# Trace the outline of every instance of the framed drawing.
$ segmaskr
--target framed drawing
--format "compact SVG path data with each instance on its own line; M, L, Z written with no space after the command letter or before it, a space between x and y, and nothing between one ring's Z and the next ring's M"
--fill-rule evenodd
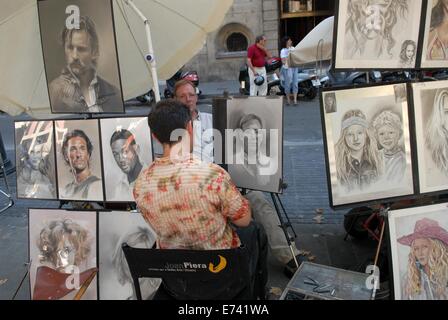
M422 44L422 51L421 68L428 68L432 69L437 68L448 68L448 42L445 35L448 34L448 26L444 22L448 17L448 2L445 0L427 0L426 10L424 11L425 17L425 21Z
M53 121L15 121L15 136L17 191L17 198L52 199L57 199L57 190L53 136Z
M419 188L421 193L426 193L439 191L448 189L448 116L447 112L448 106L448 81L441 81L414 83L412 85L412 89L414 108L415 128L418 164Z
M222 123L225 133L224 159L229 173L237 187L268 192L280 193L282 189L283 171L282 165L283 147L283 109L282 98L250 97L248 98L234 98L226 101L225 116L226 121ZM214 112L213 117L219 117L222 110ZM215 151L220 148L215 147Z
M134 291L133 281L122 248L122 243L128 243L131 247L146 248L152 248L156 240L156 235L144 219L140 213L118 212L99 212L99 266L101 271L99 275L100 295L100 300L136 300L136 295ZM143 299L146 300L152 296L158 288L161 282L160 279L141 278L140 283Z
M99 121L95 119L87 120L83 119L81 120L61 120L55 121L55 132L57 156L56 155L59 198L63 200L88 201L103 201L103 186L102 182L103 178L101 163L101 148L99 130Z
M44 61L51 109L53 113L124 113L124 108L114 28L112 0L99 0L95 1L83 0L38 0L39 19Z
M330 204L332 207L364 202L378 201L390 198L414 194L408 108L407 95L407 89L405 84L375 86L353 89L342 89L334 91L325 90L321 95L321 106L322 122L327 168ZM324 101L328 95L335 97L337 108L329 111L325 109Z
M128 117L126 118L112 118L100 120L102 145L103 163L105 177L105 186L106 200L114 202L134 202L133 187L138 175L152 163L153 158L150 129L148 125L147 117Z
M390 242L392 258L394 289L394 295L396 300L448 300L448 204L440 204L389 211L389 222Z
M412 69L416 67L416 61L419 39L423 0L380 0L376 1L354 0L338 0L336 6L333 53L334 69Z
M74 299L87 300L97 300L97 275L96 232L96 212L58 210L54 209L29 209L29 255L31 263L30 272L31 299L36 300L70 300Z

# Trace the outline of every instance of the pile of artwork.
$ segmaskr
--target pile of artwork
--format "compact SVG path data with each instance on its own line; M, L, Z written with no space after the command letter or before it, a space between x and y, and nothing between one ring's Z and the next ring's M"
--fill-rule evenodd
M448 31L444 18L448 12L448 0L378 0L339 0L336 5L337 10L333 57L335 70L380 70L384 69L405 70L420 76L411 82L380 85L364 85L353 88L325 88L321 94L321 113L325 150L330 206L338 208L366 205L389 204L406 199L421 199L431 196L438 196L435 201L444 202L442 195L448 191L448 81L423 81L423 69L448 68L448 39L444 36ZM395 299L448 300L448 204L437 204L392 210L388 211L388 226L393 272L392 279Z
M139 213L119 212L71 211L52 209L29 209L29 251L31 264L30 271L30 289L32 300L94 300L98 299L109 300L117 300L136 299L133 283L127 263L122 250L122 243L126 243L133 247L144 248L151 248L155 243L156 235ZM141 283L144 298L150 297L157 289L160 284L160 279L144 279Z
M446 0L369 0L338 0L336 6L333 58L335 69L377 69L423 69L448 68L448 41L445 36L448 32L448 26L444 22L448 13Z

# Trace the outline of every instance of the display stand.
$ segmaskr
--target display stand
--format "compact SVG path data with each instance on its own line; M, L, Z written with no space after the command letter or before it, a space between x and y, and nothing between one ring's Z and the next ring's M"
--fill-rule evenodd
M378 260L381 249L386 224L385 221L387 218L388 213L390 208L390 206L382 206L379 210L379 214L382 218L380 224L381 228L380 235L378 242L378 246L377 248L373 266L374 270L373 269L374 275L374 281L372 293L371 300L375 300L376 293L377 289L379 286L380 275L375 275L375 269L377 268Z
M294 230L288 215L283 205L279 196L279 194L275 193L270 193L275 208L280 221L280 226L282 229L285 235L286 240L290 249L290 251L297 268L299 268L299 264L297 260L296 256L294 252L291 240L294 241L297 237L297 235ZM284 222L282 215L282 213L279 209L277 202L277 200L280 205L287 222ZM293 236L290 236L287 230L289 228L292 230Z

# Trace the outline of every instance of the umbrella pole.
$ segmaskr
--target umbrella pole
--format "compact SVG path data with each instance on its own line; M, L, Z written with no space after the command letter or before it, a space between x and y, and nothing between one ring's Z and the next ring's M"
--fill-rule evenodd
M145 25L146 36L147 36L148 53L145 57L147 61L149 61L151 65L151 74L153 82L153 88L156 102L160 102L160 93L158 83L158 79L156 66L156 62L153 48L150 28L148 19L144 16L142 12L136 7L132 0L126 0L126 2L143 21Z

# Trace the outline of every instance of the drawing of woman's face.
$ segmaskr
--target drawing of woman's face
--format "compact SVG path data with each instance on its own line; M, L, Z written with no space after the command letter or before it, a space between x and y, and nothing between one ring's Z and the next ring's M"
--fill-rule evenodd
M70 240L67 234L63 234L61 241L58 243L58 247L55 253L56 255L55 259L56 263L55 268L62 272L62 271L69 266L74 265L75 265L76 251L76 249L74 245Z
M420 239L415 239L412 243L412 251L415 258L422 266L426 266L428 264L431 245L430 241L428 239L422 238Z
M39 165L41 162L43 158L43 145L36 145L29 151L28 162L30 166L33 170L37 170L39 169Z
M408 60L412 60L414 56L415 52L415 48L413 44L408 44L406 48L406 49L405 53Z
M387 124L380 127L377 132L379 144L387 151L393 150L397 145L400 137L400 131L395 128Z
M365 144L366 140L366 130L363 126L355 124L347 128L347 130L345 136L345 141L349 149L353 151L357 151L362 150Z

